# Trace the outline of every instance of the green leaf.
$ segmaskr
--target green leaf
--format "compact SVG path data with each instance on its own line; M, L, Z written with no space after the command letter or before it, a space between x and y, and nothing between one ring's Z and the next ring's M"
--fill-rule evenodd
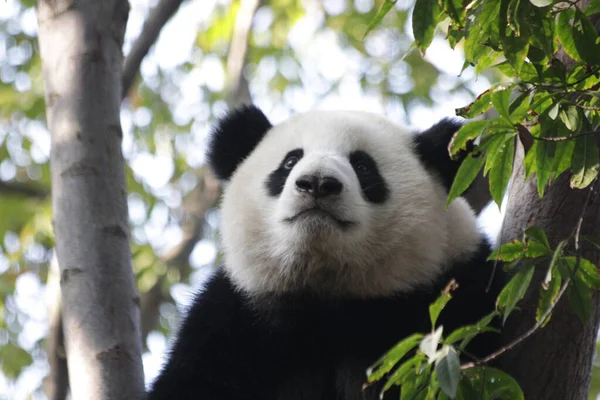
M569 56L577 61L593 64L600 64L600 45L597 41L598 35L588 18L583 12L569 8L563 11L559 14L557 28L557 33L561 43L565 51Z
M504 323L516 305L518 301L523 298L530 283L535 269L535 264L531 262L526 261L521 269L510 281L504 288L499 295L497 301L497 308L503 310L503 323Z
M429 386L429 382L431 374L431 368L428 366L422 369L422 371L418 364L415 369L411 369L404 381L405 382L402 386L400 400L426 400L426 394L425 389Z
M476 75L480 75L483 71L487 70L492 63L498 58L499 53L493 49L484 47L485 51L481 53L479 57L475 66L475 71Z
M479 2L473 13L473 18L471 23L467 25L468 32L464 46L465 56L468 61L475 65L478 63L480 57L487 51L484 44L493 40L494 36L498 36L498 25L501 1L486 1L484 2Z
M517 240L512 241L503 245L498 249L493 251L487 259L491 261L497 260L507 262L513 261L521 258L524 254L525 247L523 243Z
M502 146L498 150L497 155L494 156L494 161L489 172L489 182L490 192L494 201L500 207L512 173L515 149L515 145L514 136L508 136L508 139L504 141Z
M442 11L437 0L416 0L412 18L413 32L416 44L423 54L430 45L435 33L435 29L440 20L441 12Z
M481 366L465 370L463 374L470 380L472 386L479 394L475 397L471 397L480 400L525 400L524 395L518 384L514 378L502 371L488 366ZM480 393L483 389L484 393Z
M489 110L492 106L491 97L494 86L479 95L474 102L465 107L461 108L455 110L456 115L469 119L481 114ZM480 122L478 121L471 121L474 122Z
M550 141L538 141L537 146L535 146L536 175L537 181L538 196L543 197L545 187L552 174L552 163L556 148L556 142Z
M444 8L444 12L451 18L451 20L456 22L462 25L466 11L464 5L463 0L446 0L442 2Z
M521 27L523 27L523 33L528 33L527 21L527 17L529 9L529 3L524 0L511 0L508 5L507 14L508 23L514 33L514 36L521 37L528 36L521 33Z
M525 256L529 258L533 258L545 256L553 254L544 231L537 227L533 226L525 230L525 239L526 247Z
M382 389L382 393L387 391L394 385L399 386L405 383L410 374L415 372L416 368L426 361L425 356L421 355L416 355L416 356L408 360L400 366L390 375Z
M530 8L529 10L531 14L526 18L529 26L531 49L539 48L545 57L539 60L541 65L551 60L556 49L555 36L555 18L547 18L544 10L540 10L539 8ZM530 61L534 61L530 57Z
M588 16L594 15L595 14L600 13L600 2L596 1L590 1L584 11L584 13Z
M559 113L560 109L560 103L555 103L551 109L549 109L548 114L549 118L553 120L555 120Z
M599 250L600 250L600 239L589 235L584 235L583 233L580 237L592 244Z
M368 382L373 382L378 380L390 371L407 353L415 348L421 341L424 336L423 334L414 334L402 340L372 365L367 371Z
M459 351L463 350L473 338L482 333L489 332L500 332L496 329L488 326L494 318L499 314L495 311L484 317L479 321L476 324L464 326L456 329L448 336L444 342L446 344L453 344L461 340L461 343L458 347Z
M440 295L436 300L436 301L429 306L429 312L432 329L434 329L439 315L446 305L452 298L451 292L457 288L457 283L453 279L445 288Z
M484 147L486 154L486 163L484 169L484 175L487 176L488 172L494 165L498 164L498 158L502 158L503 154L500 152L505 144L506 140L513 137L514 134L509 136L502 133L501 128L497 130L497 127L489 127L489 125L487 130L489 134L485 139L485 140L480 147Z
M585 258L581 257L579 261L577 272L581 277L584 282L591 288L595 290L600 290L600 273L594 264ZM574 256L568 256L563 258L565 262L571 271L574 271L576 264L577 258Z
M583 61L593 65L594 64L600 64L600 44L598 41L598 35L593 25L587 16L580 10L577 9L575 11L575 17L573 23L573 36L577 50Z
M385 0L381 7L373 19L369 24L363 38L367 36L382 20L395 4L397 0Z
M537 148L539 141L534 141L532 147L526 152L524 160L525 176L525 180L528 180L535 171L536 173L536 160ZM569 161L570 163L570 158Z
M531 4L532 4L537 7L545 7L550 5L554 3L554 0L530 0Z
M446 204L447 207L470 186L477 176L484 164L485 160L484 155L476 151L470 153L461 164L449 192Z
M505 36L502 41L503 45L504 55L514 69L515 73L519 76L524 62L529 50L529 42L527 38L523 37Z
M572 277L571 285L569 286L568 295L571 304L575 312L583 323L586 325L590 318L592 305L592 300L591 291L587 284L585 283L580 274L577 274Z
M598 174L598 170L600 163L597 145L595 135L582 135L576 138L576 142L571 163L571 170L573 174L570 183L571 187L581 189L586 187L595 179Z
M33 363L33 359L31 354L9 341L9 342L0 346L0 356L2 371L7 378L12 379L16 379L20 374L24 368Z
M556 142L556 148L553 160L552 165L553 174L551 179L555 179L570 167L573 153L575 146L575 141L573 140L564 141Z
M556 27L556 32L565 52L572 58L577 61L582 61L576 46L572 27L569 21L574 18L575 13L572 9L568 9L559 13L558 17L558 21Z
M463 125L453 136L449 146L451 154L456 155L460 150L467 151L467 143L472 141L481 134L483 130L487 123L487 121L483 120L479 120L477 121L471 121Z
M552 250L546 247L540 243L535 241L529 241L526 248L525 256L529 258L534 258L546 256L552 254Z
M581 122L580 120L578 111L576 107L572 105L561 109L559 113L559 117L566 127L568 129L571 131L577 131L579 127Z
M493 92L491 96L491 100L497 112L508 121L510 121L510 113L509 109L511 92L510 88L506 88L506 89Z
M525 230L525 237L531 241L531 239L543 245L547 250L551 251L550 245L547 237L545 232L540 228L536 226L532 226Z
M536 321L539 322L549 309L555 305L562 282L561 276L557 268L550 267L548 270L547 276L542 285L537 309L536 310ZM543 323L542 327L550 320L549 316Z
M550 107L554 104L553 98L550 94L542 92L543 93L536 93L533 98L532 104L530 105L530 109L534 111L538 114L543 114Z
M566 246L568 242L568 240L562 240L557 246L555 250L554 251L549 268L552 269L558 268L558 265L561 260L563 260L563 251Z
M447 354L436 362L435 370L440 388L446 394L452 398L456 396L461 374L459 357L455 351L451 346L443 346L448 349Z
M520 123L526 116L529 110L531 99L530 93L526 92L520 95L514 100L511 103L509 107L510 119L513 124Z

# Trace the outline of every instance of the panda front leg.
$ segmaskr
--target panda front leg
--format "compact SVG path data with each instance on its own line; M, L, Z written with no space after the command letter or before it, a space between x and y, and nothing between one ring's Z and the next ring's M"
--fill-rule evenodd
M260 363L256 356L260 351L260 343L253 327L252 317L244 306L242 298L222 274L218 272L207 284L205 290L196 297L180 327L165 365L157 378L152 384L147 396L148 400L185 399L222 400L234 399L238 400L259 398L261 389L258 381L252 378L252 373L256 374Z
M148 400L182 399L223 400L322 400L335 399L335 380L330 355L318 328L321 323L319 312L312 307L299 307L292 301L291 311L285 306L277 309L257 308L248 298L238 291L223 273L217 273L208 283L204 291L196 297L181 326L164 367L148 392Z

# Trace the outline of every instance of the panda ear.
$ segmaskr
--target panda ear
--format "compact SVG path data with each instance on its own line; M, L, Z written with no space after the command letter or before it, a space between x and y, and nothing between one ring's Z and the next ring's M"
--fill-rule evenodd
M247 105L230 111L225 115L219 119L211 134L208 145L207 154L208 163L218 179L228 180L241 162L251 153L267 132L273 126L262 111L253 105Z
M459 130L463 123L455 119L445 118L427 130L414 136L414 140L416 147L416 151L422 161L428 169L435 171L445 188L449 191L459 167L467 152L458 155L457 159L451 160L448 147L455 133Z

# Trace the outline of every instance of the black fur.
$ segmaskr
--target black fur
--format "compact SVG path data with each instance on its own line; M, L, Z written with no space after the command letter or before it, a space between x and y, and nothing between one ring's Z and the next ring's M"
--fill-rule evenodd
M239 164L251 153L264 136L272 127L272 125L262 111L253 105L247 105L240 108L232 110L219 120L211 135L208 145L207 154L208 163L218 179L228 180L234 172Z
M379 172L376 162L373 159L368 153L359 150L352 153L349 158L350 162L356 173L363 192L368 201L377 204L385 203L389 195L389 190L384 179ZM366 171L359 168L359 164L363 164L367 169Z
M219 400L332 400L378 399L379 385L369 387L361 397L361 385L368 367L399 340L415 332L427 332L431 330L427 309L452 277L457 280L459 287L441 315L439 323L444 325L444 333L449 334L456 326L474 322L493 309L500 282L497 278L488 294L485 290L493 265L485 260L490 250L487 243L482 243L477 253L468 261L454 265L434 285L406 294L367 300L322 298L310 294L272 295L252 300L235 289L229 279L220 271L212 278L203 293L197 296L182 325L164 370L152 386L148 400L185 399ZM481 357L498 346L496 333L485 333L472 342L467 350ZM389 392L385 399L399 398L397 390Z
M422 161L427 168L436 172L441 180L445 188L449 190L455 177L459 167L467 152L463 152L454 160L450 158L449 153L448 146L453 136L462 126L462 122L455 119L445 118L427 130L414 136L414 140L416 147L416 151Z
M294 149L285 155L277 169L272 172L269 175L265 184L268 192L270 196L275 197L279 196L283 190L286 181L292 169L288 169L284 166L289 157L296 157L300 160L302 158L304 153L302 149Z

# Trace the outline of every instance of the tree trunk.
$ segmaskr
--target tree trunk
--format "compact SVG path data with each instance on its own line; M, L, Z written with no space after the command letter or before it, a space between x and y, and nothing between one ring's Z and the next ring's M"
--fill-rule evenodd
M522 343L506 353L502 360L502 367L519 381L527 399L554 400L583 400L587 398L597 334L600 321L600 296L594 295L590 321L584 325L575 314L566 296L562 298L553 312L551 321L543 328ZM523 148L519 146L515 163L515 171L505 218L502 242L522 237L523 232L529 225L535 225L545 230L552 246L572 235L589 196L581 233L600 238L600 200L598 184L590 196L590 188L579 190L569 188L569 174L565 173L548 188L543 199L539 199L534 178L524 181ZM539 266L536 271L530 287L524 299L519 305L521 311L513 314L508 320L508 324L503 334L511 340L529 329L535 322L535 311L538 304L540 285L548 270ZM581 241L583 251L582 255L597 265L600 261L600 253Z
M576 315L566 296L558 303L548 324L529 338L505 354L501 361L502 368L516 378L523 389L526 399L563 400L586 400L588 395L600 317L600 295L593 293L591 316L587 324L583 324ZM592 185L593 191L589 188L583 190L571 189L569 185L570 173L565 173L547 188L543 199L539 198L534 177L525 182L523 161L524 149L519 142L502 236L500 240L504 243L515 238L521 238L525 229L532 225L543 228L553 246L572 235L585 207L580 233L600 238L600 184ZM519 305L521 312L509 318L503 334L508 341L528 330L535 322L535 312L539 299L539 290L547 272L546 268L537 268L526 296ZM596 265L600 265L600 251L582 240L582 255ZM562 49L556 56L568 69L573 67L573 62ZM579 0L576 5L583 10L591 0ZM600 27L596 16L591 19L598 32Z
M120 102L121 98L122 44L129 8L127 0L38 0L38 9L40 50L46 90L47 120L52 139L51 152L53 212L57 254L60 270L64 328L71 392L74 399L141 399L144 392L139 323L139 301L131 268L124 163L121 150Z

